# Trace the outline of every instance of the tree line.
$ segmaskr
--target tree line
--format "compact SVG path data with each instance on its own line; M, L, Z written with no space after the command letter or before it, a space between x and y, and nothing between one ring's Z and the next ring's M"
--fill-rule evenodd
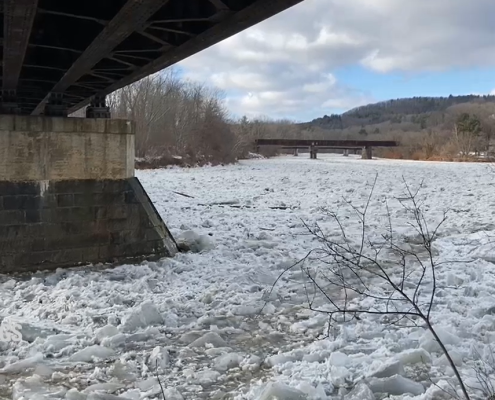
M400 142L399 148L379 149L376 154L383 157L423 160L477 160L491 157L492 143L495 139L495 96L453 96L442 98L421 97L388 101L361 107L339 115L327 115L302 125L306 131L311 131L315 138L391 140Z
M136 165L143 168L158 167L169 165L192 166L196 165L232 163L241 158L247 158L254 149L255 139L272 136L297 137L298 127L290 121L280 120L271 120L265 117L251 118L244 117L236 119L230 117L225 105L223 93L216 88L181 78L175 69L169 69L158 74L143 79L119 90L107 97L107 104L110 108L112 118L116 118L133 120L136 125ZM81 110L73 116L84 117L84 110Z
M267 117L247 118L232 118L228 113L222 92L212 87L181 78L175 69L169 69L123 88L107 97L113 118L132 119L136 124L136 154L138 167L157 167L167 165L196 165L230 163L242 158L247 158L254 150L255 140L260 138L347 139L394 140L401 144L398 148L377 150L376 154L383 157L411 159L444 160L471 159L487 154L493 136L495 140L495 96L452 96L444 98L424 98L398 99L357 108L341 115L331 114L303 124L288 120L273 120ZM278 149L261 149L266 156L274 155Z

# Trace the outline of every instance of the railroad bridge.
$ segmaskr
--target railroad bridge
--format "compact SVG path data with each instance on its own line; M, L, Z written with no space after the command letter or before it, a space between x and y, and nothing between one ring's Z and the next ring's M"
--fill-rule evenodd
M176 243L134 174L134 125L132 121L112 120L104 97L116 90L170 66L284 10L303 0L1 0L0 5L2 63L0 114L0 272L12 272L63 267L87 263L114 262L173 255L177 250ZM69 114L87 105L85 118L68 118Z
M284 149L293 149L296 156L298 155L298 150L300 149L309 148L310 159L317 159L318 149L340 149L344 150L344 155L348 155L348 150L362 149L362 159L372 159L372 151L373 147L395 147L399 145L396 141L380 140L351 140L305 139L282 139L258 139L254 142L257 149L261 146L273 146Z

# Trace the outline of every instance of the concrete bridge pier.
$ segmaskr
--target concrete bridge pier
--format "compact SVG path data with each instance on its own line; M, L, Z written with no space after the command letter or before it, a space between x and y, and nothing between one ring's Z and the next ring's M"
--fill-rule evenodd
M348 157L349 155L349 151L350 150L346 149L343 151L343 156Z
M367 159L371 160L372 158L372 147L368 146L364 146L362 150L362 159Z
M177 250L175 241L138 180L134 175L134 124L130 121L106 119L0 115L0 273L43 270L91 263L126 262L174 255Z
M317 159L318 147L315 145L311 145L310 148L310 159Z

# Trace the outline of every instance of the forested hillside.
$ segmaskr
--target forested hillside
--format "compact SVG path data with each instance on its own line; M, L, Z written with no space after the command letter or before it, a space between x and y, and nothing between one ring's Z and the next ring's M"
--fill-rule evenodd
M460 153L463 157L486 152L492 137L495 139L495 96L482 96L468 95L466 96L432 97L418 97L385 101L356 108L342 114L325 115L310 122L299 124L302 137L346 139L389 139L401 141L401 149L384 150L383 154L390 157L424 159L456 159Z
M488 103L495 103L495 96L490 95L484 96L466 95L468 96L430 97L418 97L390 100L355 108L341 115L326 115L322 118L318 118L310 122L311 125L318 126L327 129L342 129L358 125L368 125L377 124L385 122L397 123L408 122L419 122L427 120L429 115L447 112L449 108L456 105L470 103L473 105L482 105Z

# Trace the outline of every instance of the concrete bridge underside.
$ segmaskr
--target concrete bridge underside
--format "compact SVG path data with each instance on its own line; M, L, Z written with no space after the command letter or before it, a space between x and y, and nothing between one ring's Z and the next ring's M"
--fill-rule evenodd
M107 94L169 66L290 7L303 0L2 0L0 4L1 37L0 162L0 273L41 270L92 263L116 263L174 255L178 250L178 245L134 174L134 141L135 129L133 121L112 120L104 99ZM67 118L69 114L87 105L86 118Z

